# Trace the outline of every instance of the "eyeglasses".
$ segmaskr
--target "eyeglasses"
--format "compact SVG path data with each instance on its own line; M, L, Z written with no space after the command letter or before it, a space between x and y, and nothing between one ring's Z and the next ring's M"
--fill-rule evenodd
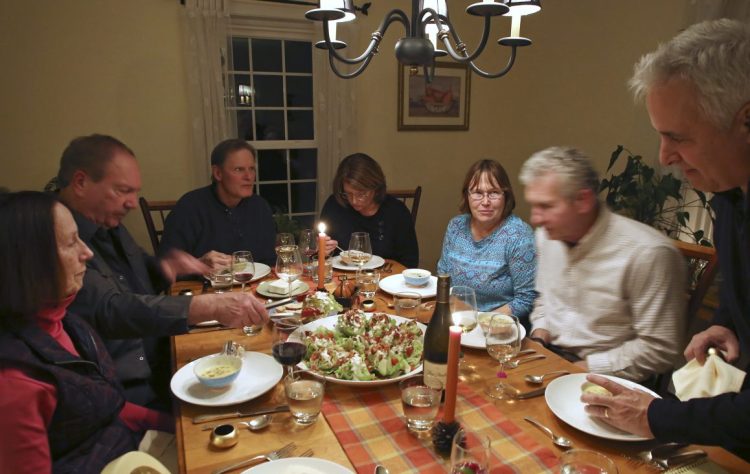
M469 197L472 201L482 201L486 197L491 201L496 201L500 199L500 198L504 196L504 191L490 191L486 192L474 191L468 191L467 193Z
M365 192L351 193L342 192L338 195L344 200L351 201L355 200L358 201L362 201L366 199L370 195L371 191L363 191Z

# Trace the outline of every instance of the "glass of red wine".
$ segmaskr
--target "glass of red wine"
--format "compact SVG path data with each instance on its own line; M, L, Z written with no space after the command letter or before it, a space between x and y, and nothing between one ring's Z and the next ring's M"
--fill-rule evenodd
M233 279L241 284L241 291L244 292L246 283L250 282L255 274L253 257L251 251L237 251L232 254L232 269Z
M290 338L290 335L302 325L301 320L294 317L286 318L274 318L273 333L273 340L272 353L275 360L287 368L287 376L293 376L294 367L301 362L306 352L306 345L297 337Z

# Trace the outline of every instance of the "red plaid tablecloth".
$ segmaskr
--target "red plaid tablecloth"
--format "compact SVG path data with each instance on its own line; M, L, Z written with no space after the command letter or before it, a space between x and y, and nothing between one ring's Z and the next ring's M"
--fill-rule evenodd
M371 474L377 464L382 464L395 474L408 473L446 473L450 467L450 460L435 453L429 436L420 438L408 432L404 422L398 385L392 384L375 389L355 390L346 387L330 385L323 406L323 413L357 472ZM491 440L492 458L490 468L491 474L519 473L523 474L553 472L558 462L557 457L551 450L540 445L503 414L497 407L464 384L459 384L456 411L457 420L465 427L488 435Z

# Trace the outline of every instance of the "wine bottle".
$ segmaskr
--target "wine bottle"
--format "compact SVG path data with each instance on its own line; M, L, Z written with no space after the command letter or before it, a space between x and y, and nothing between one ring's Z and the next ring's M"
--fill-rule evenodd
M451 324L451 314L449 302L450 284L450 276L446 274L438 274L436 305L425 333L423 354L424 360L424 381L426 385L440 390L444 389L446 381L449 334L449 328Z

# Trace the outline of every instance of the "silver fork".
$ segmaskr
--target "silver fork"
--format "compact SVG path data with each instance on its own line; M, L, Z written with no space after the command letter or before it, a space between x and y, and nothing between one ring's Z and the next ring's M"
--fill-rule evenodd
M658 458L654 460L653 464L657 466L660 470L665 470L689 464L704 458L708 455L704 450L693 450L677 454L664 458Z
M513 369L518 367L518 365L528 362L536 360L545 359L546 355L538 354L518 359L505 363L505 369Z
M631 456L626 456L626 457L630 464L641 465L646 464L653 465L657 459L665 458L688 446L688 444L682 443L667 443L656 446L652 449L641 451Z
M299 455L298 457L310 457L313 455L313 451L312 449L308 449Z
M294 443L292 442L275 451L270 452L266 454L261 454L240 462L226 466L217 470L213 471L213 474L222 474L261 460L274 461L282 458L289 457L296 447Z

